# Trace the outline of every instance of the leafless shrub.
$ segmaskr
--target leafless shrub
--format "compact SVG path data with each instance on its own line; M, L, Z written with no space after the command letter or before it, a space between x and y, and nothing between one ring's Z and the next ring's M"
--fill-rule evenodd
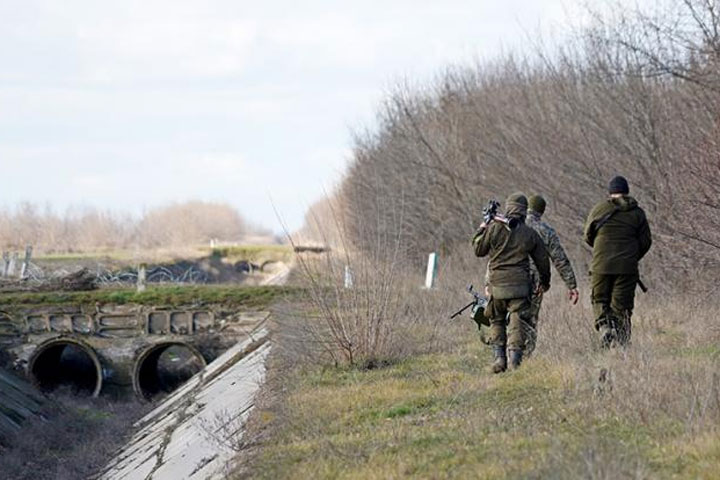
M300 282L308 288L308 303L303 306L293 305L289 310L280 308L276 319L279 324L276 341L295 356L303 356L315 362L371 367L400 358L413 352L435 348L441 340L439 334L446 310L441 312L445 299L435 291L421 290L422 280L420 275L411 273L403 262L405 246L394 228L373 225L375 248L360 252L347 242L348 237L340 220L340 209L334 206L332 219L337 231L339 248L319 255L297 254L297 269L301 277ZM394 220L400 222L402 206L398 204Z
M594 26L577 33L576 41L557 50L523 57L511 56L473 68L449 70L437 83L419 92L400 85L381 108L379 130L356 137L353 162L338 194L346 218L351 242L363 251L370 251L378 229L391 228L407 247L405 261L421 267L425 251L453 254L463 247L479 221L479 209L488 197L502 197L515 190L542 193L549 199L548 218L567 245L577 264L582 265L588 258L579 241L581 225L591 206L606 195L606 181L619 172L631 179L633 191L649 215L657 243L645 264L645 275L659 281L657 285L689 288L688 276L696 283L710 283L720 269L720 186L718 182L720 150L717 113L720 100L718 57L720 46L717 7L712 1L684 0L653 17L639 12L623 14L619 20L597 17ZM405 209L401 222L394 220L392 206L402 201ZM707 272L706 279L696 273Z

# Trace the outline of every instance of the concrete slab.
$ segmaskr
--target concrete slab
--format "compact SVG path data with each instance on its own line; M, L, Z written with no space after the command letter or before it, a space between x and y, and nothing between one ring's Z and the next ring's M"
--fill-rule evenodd
M27 419L40 416L42 411L42 407L46 400L43 395L27 382L16 377L9 373L0 370L0 435L9 435L20 430L23 422Z
M265 363L271 348L267 329L263 328L227 351L135 425L140 429L99 477L104 480L177 480L182 479L199 480L224 478L231 467L241 441L245 422L253 408L255 396L265 378Z

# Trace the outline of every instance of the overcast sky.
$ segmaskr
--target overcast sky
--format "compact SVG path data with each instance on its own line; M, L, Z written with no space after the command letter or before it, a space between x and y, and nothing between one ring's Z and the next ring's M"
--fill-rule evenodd
M292 229L300 227L306 207L332 188L349 160L352 129L373 128L374 111L384 95L398 81L422 84L447 65L494 57L504 50L527 48L527 32L539 30L562 32L566 23L567 3L560 0L329 1L251 0L126 0L109 2L98 0L0 0L0 206L12 206L23 200L50 205L59 212L70 206L93 206L137 213L146 208L189 199L224 201L236 206L248 219L279 232L270 197Z

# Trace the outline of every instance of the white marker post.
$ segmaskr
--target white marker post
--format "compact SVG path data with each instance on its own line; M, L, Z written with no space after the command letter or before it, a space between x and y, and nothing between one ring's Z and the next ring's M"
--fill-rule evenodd
M437 271L437 254L434 252L429 254L427 270L426 275L425 288L430 289L434 287Z
M344 286L347 290L348 289L353 287L353 276L352 271L348 265L346 265L345 268L344 282Z
M138 293L144 292L146 289L147 271L147 267L145 263L141 263L138 270L137 285L136 285Z
M26 246L25 257L21 267L20 278L24 279L28 276L28 271L32 257L33 247L30 245Z
M7 276L10 277L15 277L16 273L16 267L19 259L19 255L16 251L11 254L8 270Z

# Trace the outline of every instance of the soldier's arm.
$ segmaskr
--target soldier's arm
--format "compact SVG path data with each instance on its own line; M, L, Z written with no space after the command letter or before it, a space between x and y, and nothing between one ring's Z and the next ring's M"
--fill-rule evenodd
M547 251L539 235L535 234L535 244L533 249L530 253L531 258L535 264L538 270L540 284L544 291L549 290L550 286L551 273L550 268L550 262Z
M638 234L639 244L639 259L641 259L649 250L652 244L652 238L650 228L645 215L643 211L641 218L641 222Z
M594 244L595 236L596 232L594 230L593 224L595 220L596 209L597 207L592 209L587 218L583 230L583 238L586 244L592 247Z
M476 256L483 257L489 254L491 245L490 240L491 234L490 232L493 226L493 224L478 230L474 236L472 242Z
M547 251L553 264L569 290L573 290L577 288L577 281L570 261L561 243L557 234L554 230L550 229L548 232L547 245Z

